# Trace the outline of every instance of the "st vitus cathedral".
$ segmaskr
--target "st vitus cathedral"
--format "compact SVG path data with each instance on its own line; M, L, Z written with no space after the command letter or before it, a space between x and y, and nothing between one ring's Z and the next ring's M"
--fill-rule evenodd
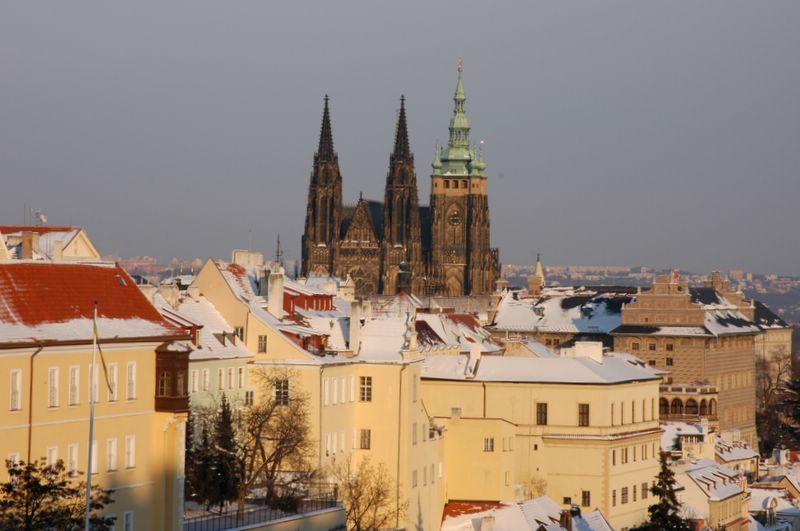
M328 96L325 100L318 150L315 154L310 181L304 234L302 240L302 275L307 276L334 276L353 279L357 295L394 294L402 287L417 294L453 296L491 294L501 273L498 250L491 247L486 168L481 149L476 152L469 140L469 124L465 111L465 96L462 79L462 69L459 64L453 114L449 126L449 140L447 146L437 150L432 166L430 206L419 206L413 155L410 148L404 98L402 96L393 149L390 158L383 204L360 197L355 206L344 206L342 200L342 178L333 142Z

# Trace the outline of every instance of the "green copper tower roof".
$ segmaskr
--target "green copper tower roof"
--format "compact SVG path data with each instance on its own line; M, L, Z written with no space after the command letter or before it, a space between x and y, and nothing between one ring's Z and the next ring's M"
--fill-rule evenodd
M435 175L473 175L482 176L486 166L481 157L476 156L475 151L470 144L469 135L470 128L468 119L465 112L465 106L466 98L462 79L463 65L459 59L457 84L454 96L454 109L449 126L449 138L447 146L442 148L437 154L432 165Z

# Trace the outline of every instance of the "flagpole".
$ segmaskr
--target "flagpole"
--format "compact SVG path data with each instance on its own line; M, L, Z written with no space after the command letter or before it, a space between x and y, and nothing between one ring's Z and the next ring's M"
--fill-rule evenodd
M95 389L96 384L95 379L96 356L97 350L97 302L94 303L92 332L93 340L92 359L90 369L89 404L90 408L89 419L89 434L88 447L87 470L87 485L86 498L85 521L84 531L90 531L91 497L92 466L93 444Z

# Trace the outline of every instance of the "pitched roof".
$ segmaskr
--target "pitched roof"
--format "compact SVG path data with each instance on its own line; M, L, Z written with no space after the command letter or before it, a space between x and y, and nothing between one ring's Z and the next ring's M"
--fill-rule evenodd
M787 328L791 327L787 323L760 301L755 300L754 303L755 310L754 315L754 320L760 327L765 329L774 328Z
M24 343L48 341L91 341L93 311L96 303L98 314L98 329L101 339L172 338L183 335L181 331L166 321L141 292L127 273L116 263L54 263L30 261L0 262L0 343Z

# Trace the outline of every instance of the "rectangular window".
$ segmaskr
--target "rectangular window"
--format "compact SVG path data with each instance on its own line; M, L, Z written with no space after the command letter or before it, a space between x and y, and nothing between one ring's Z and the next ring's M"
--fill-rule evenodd
M332 396L331 404L335 406L338 402L338 390L337 379L333 378L329 381L331 382Z
M134 516L132 511L124 512L123 521L123 531L134 531Z
M572 501L571 497L563 497L562 499L562 503L565 505L571 505Z
M208 369L203 369L202 374L202 390L204 391L208 391L210 387L210 370Z
M289 379L284 379L276 378L274 381L274 399L277 405L285 406L289 405Z
M227 368L227 388L229 389L233 389L234 385L234 370L232 367L228 367L230 368Z
M621 504L627 504L628 502L628 488L624 486L621 490Z
M484 447L483 451L486 452L493 452L494 450L494 438L490 437L486 438L484 438Z
M581 503L582 507L590 507L591 504L590 491L584 490L582 492L581 499Z
M58 395L59 393L59 367L50 367L48 370L48 407L53 408L59 405Z
M77 443L68 443L67 467L67 471L70 476L74 476L78 470L78 457L79 447Z
M612 506L615 507L617 503L617 492L616 490L612 490Z
M132 434L126 435L125 442L125 468L134 468L136 465L136 436Z
M355 377L351 375L350 378L350 402L356 401L355 400Z
M647 499L649 491L647 482L642 482L641 487L641 496L642 500Z
M136 362L128 362L127 367L127 399L132 400L136 399Z
M360 395L359 400L363 402L372 402L372 376L360 376Z
M190 382L190 392L193 393L198 392L199 380L198 370L195 369L191 371Z
M418 479L418 475L417 470L413 470L412 473L412 488L413 488L417 487Z
M434 464L431 464L430 467L430 472L431 484L434 484L435 482L435 469Z
M640 350L640 344L637 342L633 342L631 347L633 351L634 350Z
M413 423L412 426L412 445L416 445L417 444L418 432L417 423Z
M46 448L46 462L47 466L51 466L55 465L58 459L58 446L51 446Z
M258 338L258 353L266 353L267 351L267 336L265 335L259 335Z
M77 366L71 366L69 369L69 394L68 398L69 402L69 405L75 405L79 404L80 384L80 368Z
M238 370L238 388L242 390L245 386L245 368L243 367L239 367Z
M633 485L632 490L632 500L633 502L637 501L637 486L635 485Z
M504 472L505 486L510 486L510 472L508 471Z
M107 471L113 471L117 470L117 438L111 438L107 440L107 450L106 454L107 460Z
M652 343L648 344L648 349L651 351L655 351L656 349L656 345L655 343ZM624 501L623 503L625 503Z
M108 401L112 402L118 400L118 363L110 363L108 366Z
M10 396L9 409L13 411L21 410L22 401L21 400L21 379L22 373L20 369L15 369L10 371Z
M621 456L621 460L622 464L627 464L628 462L628 448L626 447L621 450L622 454Z
M584 427L589 426L589 404L578 404L578 425Z
M322 383L323 391L323 405L327 406L328 404L329 406L329 380L328 378L324 378Z
M360 429L360 449L365 450L370 449L371 445L371 429Z
M672 343L668 343L667 345L666 343L666 350L670 352L671 352L674 350L674 346Z
M98 443L96 440L92 440L91 443L92 444L91 451L91 462L92 474L98 474Z
M253 405L254 401L254 392L255 391L249 390L245 392L245 405L248 406Z
M666 360L666 365L669 366L673 366L673 358L669 357L667 357Z
M235 327L234 330L234 334L239 340L243 340L244 332L244 327Z
M547 425L548 419L547 420L548 412L548 403L536 403L536 425Z
M218 368L217 371L217 389L219 390L223 390L224 388L224 369L222 368Z
M612 466L616 465L616 449L613 449L612 452Z

